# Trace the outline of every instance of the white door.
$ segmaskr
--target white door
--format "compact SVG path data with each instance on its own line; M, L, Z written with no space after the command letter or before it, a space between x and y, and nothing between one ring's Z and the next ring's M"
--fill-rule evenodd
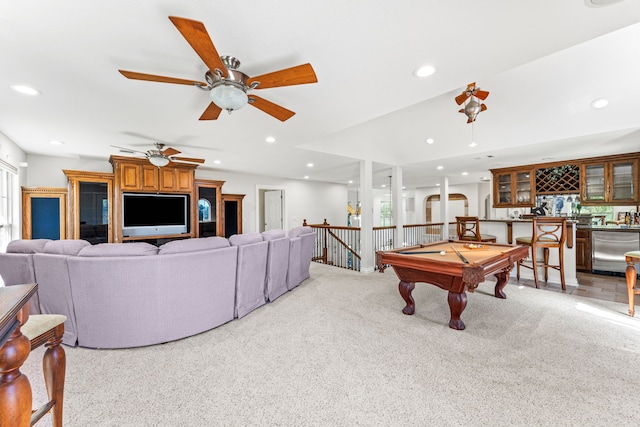
M283 190L266 190L264 194L265 224L264 231L275 229L283 229L282 216L282 210Z

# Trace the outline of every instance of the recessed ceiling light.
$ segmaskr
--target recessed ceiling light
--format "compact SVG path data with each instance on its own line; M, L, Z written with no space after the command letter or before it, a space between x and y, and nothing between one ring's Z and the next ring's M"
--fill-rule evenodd
M469 147L473 147L472 148L477 146L478 144L475 142L471 142L469 145Z
M270 136L265 139L267 143L273 143L277 140L274 137Z
M486 177L481 177L480 180L481 181L487 182L490 181L490 178Z
M348 183L351 184L353 183L353 180L349 180Z
M315 167L314 166L314 164L310 162L305 165L309 168Z
M36 95L40 95L41 93L40 91L31 87L24 85L10 85L10 88L22 94L34 96Z
M213 164L214 163L215 164L219 164L223 163L219 160L214 160Z
M50 140L49 143L53 145L64 145L64 142L59 140Z
M591 107L595 109L600 109L606 107L608 104L608 100L607 100L603 98L602 98L594 100L591 104Z
M21 162L20 161L19 166L23 168L27 168L28 166L28 162Z
M621 0L585 0L585 5L589 7L602 7L611 5L623 1Z
M310 176L306 175L305 174L304 179L309 179L309 177Z
M414 71L414 76L421 78L430 76L434 74L436 70L435 67L427 65L419 68Z
M437 170L441 170L445 168L442 166L437 166Z
M464 176L467 176L468 174L468 172L462 172L463 177Z
M426 141L427 144L432 144L434 143L434 139L432 138L427 138Z
M384 188L386 187L386 184L382 184L381 187Z

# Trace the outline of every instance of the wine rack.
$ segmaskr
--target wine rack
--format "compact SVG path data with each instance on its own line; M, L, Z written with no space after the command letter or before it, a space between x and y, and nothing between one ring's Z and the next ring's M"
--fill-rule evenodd
M536 194L553 194L573 192L578 192L580 189L580 169L578 165L567 164L560 166L544 168L536 170Z

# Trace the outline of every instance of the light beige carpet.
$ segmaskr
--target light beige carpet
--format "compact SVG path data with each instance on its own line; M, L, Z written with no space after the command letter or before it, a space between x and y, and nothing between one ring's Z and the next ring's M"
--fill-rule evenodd
M492 282L486 282L468 297L468 306L461 316L468 329L458 332L447 327L449 316L446 292L429 284L415 285L416 314L408 317L400 312L405 305L397 290L397 278L391 269L384 273L363 274L313 263L310 278L297 288L245 317L203 334L167 344L134 349L104 350L65 347L68 361L64 411L65 426L417 426L637 426L640 418L637 404L640 387L640 318L629 318L625 304L606 302L510 284L505 288L508 300L494 299ZM45 401L39 369L41 352L34 352L22 370L29 375L39 402Z

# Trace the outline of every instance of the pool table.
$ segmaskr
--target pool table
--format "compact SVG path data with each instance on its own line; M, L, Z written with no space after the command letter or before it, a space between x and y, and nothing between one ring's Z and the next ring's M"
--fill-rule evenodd
M383 272L390 265L400 280L399 291L406 304L402 312L408 315L414 314L415 302L411 295L416 282L429 283L448 291L448 300L451 316L448 327L462 331L466 327L460 317L466 306L467 300L466 291L473 292L479 283L484 282L486 277L493 274L498 279L495 288L495 296L502 299L507 298L503 291L508 281L510 272L517 261L528 256L528 246L517 246L511 245L449 240L415 246L376 252L376 262L379 272Z

